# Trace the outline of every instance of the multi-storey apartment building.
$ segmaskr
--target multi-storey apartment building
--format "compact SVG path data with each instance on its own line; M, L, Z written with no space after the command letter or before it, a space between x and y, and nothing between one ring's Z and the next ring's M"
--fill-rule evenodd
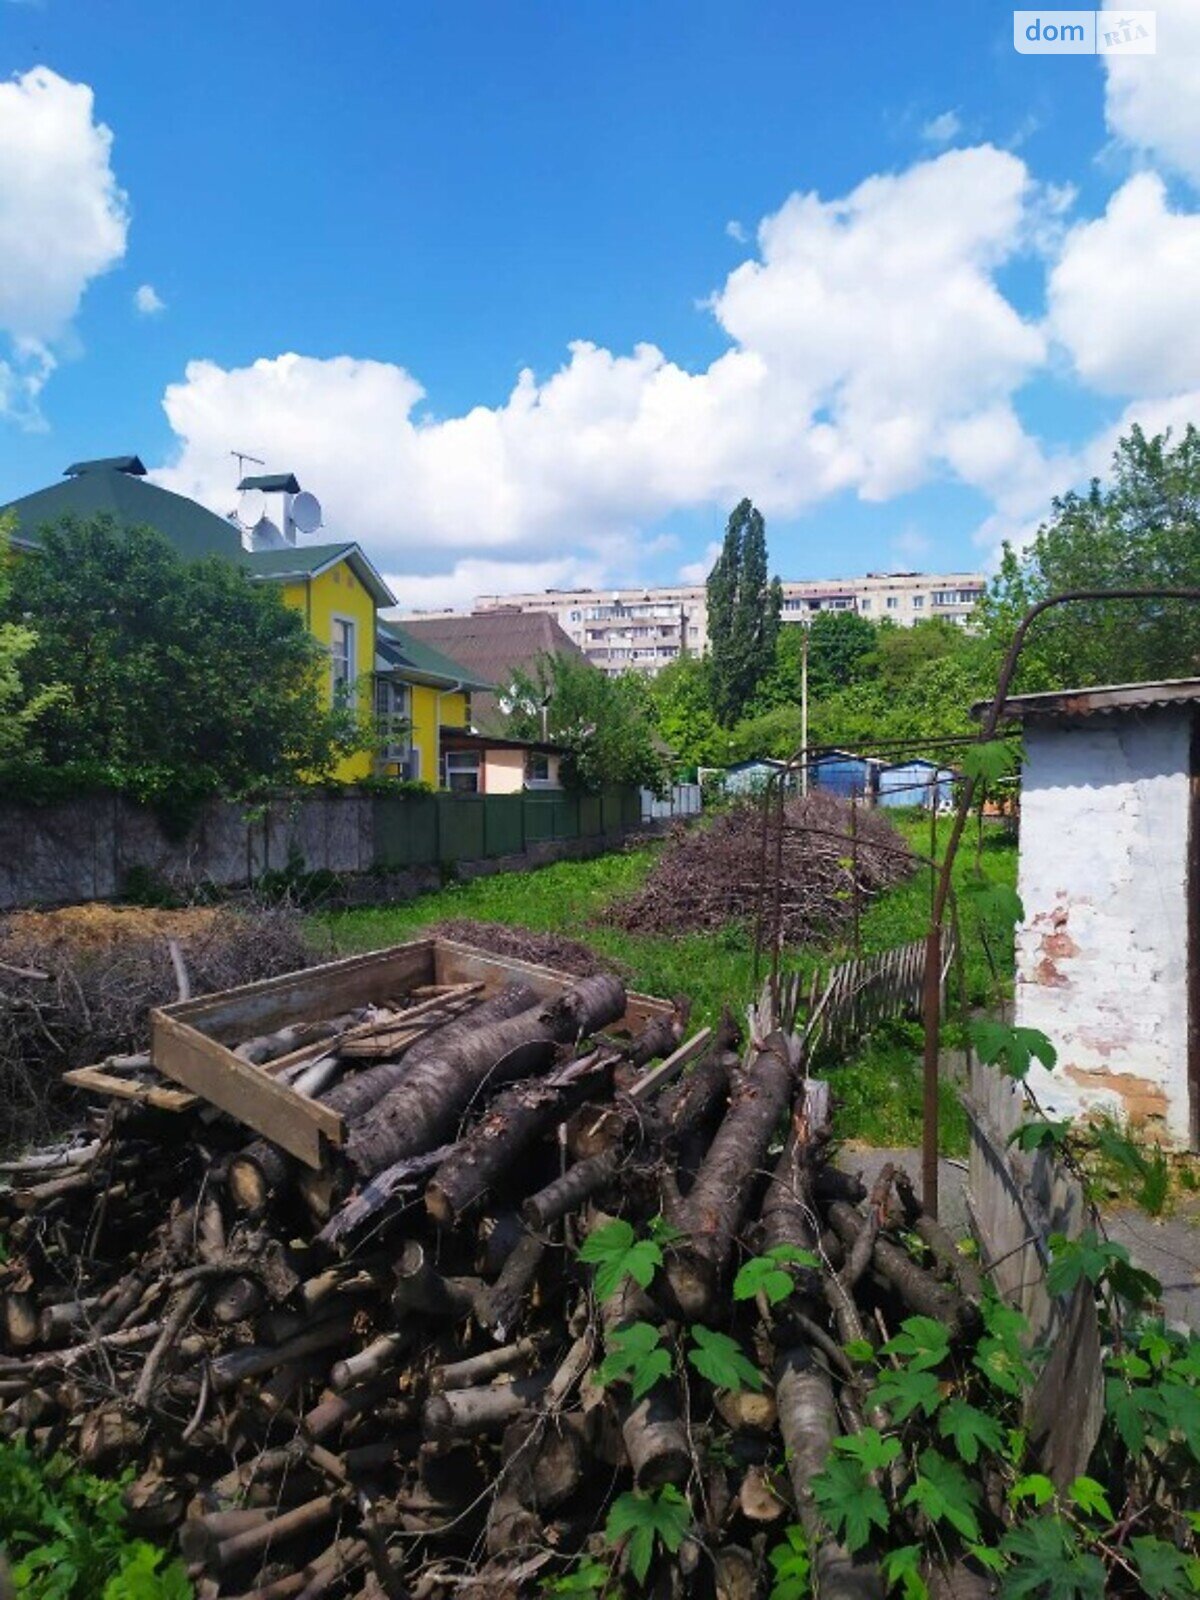
M706 590L702 584L648 588L551 590L534 593L477 597L475 611L537 611L551 614L594 664L612 674L632 668L654 674L680 654L681 646L698 655L708 650ZM986 583L979 573L930 574L904 571L837 580L811 580L783 582L783 623L808 623L822 611L855 611L873 621L886 619L906 627L930 617L942 617L964 626Z

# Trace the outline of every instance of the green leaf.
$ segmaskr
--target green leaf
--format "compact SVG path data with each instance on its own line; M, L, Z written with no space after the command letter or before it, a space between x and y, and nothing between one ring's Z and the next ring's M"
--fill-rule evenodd
M1040 1507L1053 1499L1055 1491L1052 1481L1043 1474L1031 1474L1017 1480L1009 1490L1008 1497L1010 1504L1015 1505L1025 1500L1032 1500L1035 1506Z
M716 1387L722 1389L748 1388L761 1391L764 1381L761 1372L747 1359L738 1343L727 1335L696 1325L691 1328L693 1343L687 1354L687 1360L698 1372Z
M631 1278L642 1288L648 1288L663 1260L661 1247L651 1239L638 1240L632 1226L624 1219L616 1219L589 1233L579 1252L580 1259L596 1267L595 1281L597 1294L602 1301L610 1299L621 1287L627 1278Z
M1006 1566L1003 1555L995 1548L977 1543L967 1544L967 1553L977 1562L987 1570L996 1573L1002 1572Z
M1015 750L1008 742L1000 740L973 743L965 748L960 762L964 774L978 782L993 783L1015 770L1017 758Z
M900 1323L900 1332L881 1348L883 1353L904 1359L909 1370L916 1372L934 1369L941 1365L949 1356L949 1333L944 1324L930 1317L913 1316Z
M933 1449L922 1451L918 1464L917 1474L903 1501L904 1506L918 1505L933 1522L946 1521L967 1540L979 1541L980 1532L975 1510L980 1493L968 1480L960 1467Z
M905 1600L927 1600L929 1592L920 1571L923 1554L922 1547L915 1545L908 1545L891 1550L883 1557L881 1565L889 1587L899 1586Z
M1069 1497L1084 1513L1100 1515L1110 1524L1115 1520L1105 1491L1102 1485L1090 1477L1080 1476L1071 1483L1067 1491Z
M876 1353L873 1345L865 1339L849 1340L842 1348L848 1359L855 1363L860 1364L873 1361Z
M1200 1562L1159 1538L1141 1535L1130 1540L1134 1561L1146 1594L1160 1600L1192 1600L1200 1591Z
M1099 1236L1095 1229L1088 1228L1077 1239L1071 1240L1060 1234L1050 1235L1051 1263L1046 1276L1047 1287L1053 1295L1068 1294L1083 1280L1095 1285L1107 1281L1116 1293L1136 1305L1161 1295L1161 1286L1155 1278L1132 1265L1128 1249L1122 1244Z
M584 1560L571 1572L543 1583L543 1593L551 1595L576 1596L593 1596L601 1593L609 1581L610 1575L608 1568L596 1561Z
M883 1372L868 1398L868 1406L885 1406L895 1421L902 1421L919 1409L927 1416L933 1415L942 1399L939 1382L930 1372L901 1369Z
M981 1446L997 1454L1003 1451L1004 1437L1000 1422L960 1398L953 1398L944 1405L938 1416L938 1429L942 1438L952 1438L959 1456L971 1466L978 1461Z
M134 1544L118 1571L106 1582L101 1600L191 1600L192 1588L182 1564L177 1561L164 1565L167 1560L166 1552L140 1541Z
M656 1542L661 1542L664 1549L673 1554L678 1551L691 1525L691 1511L688 1501L674 1485L665 1485L655 1493L628 1491L619 1496L611 1506L605 1526L605 1540L614 1547L625 1540L630 1571L639 1584L644 1584L653 1556Z
M981 1061L999 1066L1009 1076L1018 1080L1025 1079L1034 1057L1048 1069L1053 1069L1057 1060L1057 1051L1047 1036L1039 1030L980 1019L970 1025L971 1040Z
M1062 1149L1066 1144L1072 1124L1066 1120L1057 1121L1046 1119L1023 1123L1010 1134L1007 1142L1026 1152L1045 1148Z
M623 1381L630 1383L634 1400L639 1400L657 1383L670 1375L673 1365L671 1352L661 1345L661 1330L646 1322L636 1322L607 1335L607 1354L596 1370L596 1381L604 1386Z
M785 1244L776 1247L747 1261L736 1275L733 1286L733 1298L739 1301L755 1298L761 1291L771 1305L779 1304L793 1292L794 1278L785 1270L784 1263L798 1264L816 1270L820 1265L818 1258L810 1252Z
M1024 921L1024 907L1017 892L1009 885L982 879L969 879L964 886L966 894L979 915L1010 926Z
M822 1472L815 1475L811 1481L812 1493L835 1535L841 1538L852 1553L863 1547L870 1539L872 1525L886 1531L889 1525L888 1508L880 1491L872 1483L859 1462L840 1457L833 1457Z
M1106 1570L1102 1561L1090 1552L1081 1552L1068 1525L1060 1519L1049 1517L1032 1520L1008 1531L1001 1540L1000 1547L1011 1563L1002 1584L1003 1600L1103 1600L1106 1586Z
M845 1455L855 1459L868 1474L884 1469L897 1459L901 1452L901 1442L893 1435L883 1436L873 1427L864 1427L858 1434L848 1435L834 1439L833 1448Z
M768 1559L774 1572L769 1600L807 1600L811 1593L811 1564L807 1540L802 1527L793 1523L784 1530L783 1541L769 1552Z

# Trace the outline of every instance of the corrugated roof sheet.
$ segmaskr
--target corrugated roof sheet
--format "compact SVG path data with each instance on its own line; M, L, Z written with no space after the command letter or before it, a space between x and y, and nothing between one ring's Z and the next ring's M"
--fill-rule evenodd
M1010 696L1003 707L1002 720L1019 720L1032 717L1071 718L1139 712L1200 702L1200 678L1182 679L1112 685L1102 685ZM992 702L981 701L972 706L972 715L978 719Z

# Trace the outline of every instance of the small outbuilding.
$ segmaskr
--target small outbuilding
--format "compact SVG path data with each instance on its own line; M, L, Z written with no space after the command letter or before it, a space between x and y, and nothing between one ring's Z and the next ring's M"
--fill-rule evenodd
M912 757L903 762L884 766L878 771L876 800L881 807L915 807L944 811L953 806L955 771L927 758Z
M847 799L851 798L866 799L870 804L876 795L878 775L883 764L880 760L839 749L828 749L809 760L809 782L811 787L821 789Z
M760 757L732 764L723 770L722 779L724 790L727 795L761 795L773 778L783 771L786 763L776 758Z
M1028 1081L1047 1111L1057 1116L1111 1113L1178 1147L1200 1148L1200 678L1015 696L1006 703L1005 717L1021 722L1024 736L1018 887L1025 915L1017 937L1016 1022L1045 1032L1059 1057L1052 1072L1035 1064Z

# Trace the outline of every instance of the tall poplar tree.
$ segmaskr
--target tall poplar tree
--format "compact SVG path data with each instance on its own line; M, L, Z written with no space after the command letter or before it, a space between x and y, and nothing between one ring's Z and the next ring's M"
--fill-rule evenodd
M773 665L782 601L780 581L768 577L765 525L761 515L748 498L741 501L729 517L722 550L707 580L708 627L711 657L713 711L722 726L731 727L742 714L760 682Z

